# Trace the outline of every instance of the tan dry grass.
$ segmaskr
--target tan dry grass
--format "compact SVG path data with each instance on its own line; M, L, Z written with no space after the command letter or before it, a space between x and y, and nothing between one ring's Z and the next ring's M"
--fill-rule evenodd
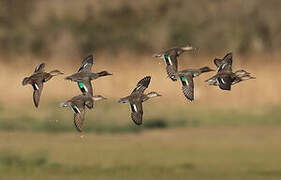
M217 87L210 87L203 81L214 74L212 73L204 74L195 79L195 97L194 106L198 105L211 106L213 105L237 107L246 105L259 106L270 104L277 104L281 103L281 97L280 92L281 86L279 77L281 77L279 56L251 57L238 57L234 56L233 70L244 69L252 73L258 79L243 82L234 86L231 92L222 91ZM95 64L93 68L95 72L103 70L107 70L115 75L108 77L104 77L93 82L94 86L94 93L101 94L115 101L120 97L125 96L130 93L135 86L138 80L147 75L152 75L152 80L148 91L157 91L164 96L158 101L162 104L179 105L190 104L184 98L181 91L181 86L179 82L173 82L166 77L165 64L161 60L152 58L151 56L137 56L124 53L115 57L102 54L96 54ZM40 62L32 58L17 58L12 62L5 63L1 60L0 69L0 79L3 85L0 87L1 95L1 101L11 104L22 104L31 102L32 94L32 87L22 87L21 84L23 77L30 75L35 67ZM53 79L45 85L41 101L43 103L49 100L61 101L80 93L75 83L63 80L64 75ZM81 63L81 58L77 57L72 59L63 59L59 56L48 59L46 70L60 69L68 75L76 71L79 67ZM214 68L212 60L215 56L200 56L197 54L185 54L180 58L179 69L203 67L207 65ZM269 64L267 59L271 59Z

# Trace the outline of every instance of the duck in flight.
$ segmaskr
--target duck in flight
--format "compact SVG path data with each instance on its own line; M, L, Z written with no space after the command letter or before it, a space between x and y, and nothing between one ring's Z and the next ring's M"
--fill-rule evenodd
M92 86L91 81L103 76L106 76L111 75L113 74L106 72L108 71L102 71L97 73L93 73L91 69L92 69L93 63L93 57L94 56L90 55L88 57L84 59L81 66L78 71L78 72L66 77L65 80L70 80L76 82L77 82L78 86L80 90L83 94L91 94L89 95L93 96L93 90Z
M38 108L41 94L43 89L43 84L50 80L53 77L58 75L62 75L63 73L58 70L54 70L49 72L45 72L44 70L45 66L45 63L42 63L36 67L32 75L23 79L22 84L24 86L30 84L33 88L33 99L35 107Z
M156 92L151 92L147 94L144 94L144 92L148 87L150 83L151 78L150 76L146 76L138 82L136 87L129 96L122 98L117 102L122 103L128 103L130 104L131 114L131 118L136 125L140 125L142 124L143 110L142 103L148 100L148 99L160 96L162 96Z
M168 76L171 80L176 81L177 79L176 74L178 71L178 57L184 52L193 50L195 49L190 46L186 46L182 47L174 47L169 49L165 51L154 55L154 57L159 58L163 58L166 64L166 71Z
M184 95L188 100L193 101L194 99L194 85L193 78L199 76L200 74L212 71L214 71L214 70L208 67L203 67L199 69L188 69L180 71L177 74L177 76L180 80L182 84L182 90Z
M244 70L238 70L234 72L232 72L232 53L228 53L223 59L215 59L214 62L215 64L218 68L217 74L214 76L206 80L209 84L210 85L219 86L220 89L225 90L231 90L231 86L240 82L251 79L257 79L254 77L252 77L250 73Z
M74 112L74 124L78 132L82 132L83 124L84 124L85 114L86 107L89 109L93 109L94 105L94 101L96 101L105 99L107 99L100 95L92 96L91 96L88 94L83 94L76 96L69 100L60 104L60 107L70 107Z

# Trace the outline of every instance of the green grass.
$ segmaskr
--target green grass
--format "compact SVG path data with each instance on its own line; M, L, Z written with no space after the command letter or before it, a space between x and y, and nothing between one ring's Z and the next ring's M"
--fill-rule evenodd
M281 158L280 154L281 148L280 140L281 136L281 117L280 106L248 107L238 109L232 108L204 107L196 105L175 106L159 105L148 103L144 106L144 118L142 126L137 126L130 120L129 105L117 105L112 102L97 103L95 109L87 112L84 133L77 133L73 125L73 113L70 109L62 108L57 108L57 102L42 103L40 109L35 109L32 104L21 107L12 107L0 106L1 115L0 120L0 170L1 178L12 180L31 180L36 179L45 180L52 179L56 180L95 179L141 179L192 179L235 180L239 179L256 180L281 179ZM11 109L18 113L11 113Z
M84 134L80 137L79 133L70 133L52 134L19 132L11 133L0 133L2 140L0 144L0 168L1 178L12 180L27 180L38 179L42 180L53 179L67 180L82 179L164 179L206 179L223 180L228 179L232 180L241 179L253 180L272 179L281 179L281 170L280 166L281 158L280 154L281 148L280 140L281 136L281 126L273 128L271 127L244 128L238 127L233 128L229 127L209 128L200 127L192 128L179 128L172 130L152 130L136 134L109 134L105 135Z
M164 129L180 127L222 127L227 126L231 127L235 126L240 127L265 126L281 125L281 115L280 106L267 106L260 108L226 109L228 108L213 108L186 106L177 106L172 108L166 109L166 107L157 106L153 104L149 104L149 110L146 105L144 108L143 126L136 126L130 118L129 106L123 105L117 105L111 102L98 104L94 110L87 111L85 119L84 132L93 133L138 133L144 130L153 129ZM49 103L38 109L34 109L31 104L26 107L16 108L12 108L18 113L10 114L9 108L1 108L0 110L2 115L0 118L0 130L5 131L21 131L42 132L59 133L76 131L73 124L73 113L70 109L64 108L57 108L57 103Z

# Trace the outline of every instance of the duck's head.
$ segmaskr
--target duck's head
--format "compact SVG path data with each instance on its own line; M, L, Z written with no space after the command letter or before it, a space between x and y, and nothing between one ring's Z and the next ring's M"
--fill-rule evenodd
M101 95L96 95L91 98L95 101L108 99L106 98Z
M58 70L54 70L50 72L49 72L52 76L63 75L64 73Z
M153 92L148 93L147 96L148 97L150 98L162 96L162 95L158 93L153 91Z
M209 67L202 67L204 68L200 68L201 72L207 72L216 71L212 69Z
M104 76L113 75L113 74L106 71L102 71L98 73L96 73L100 76Z

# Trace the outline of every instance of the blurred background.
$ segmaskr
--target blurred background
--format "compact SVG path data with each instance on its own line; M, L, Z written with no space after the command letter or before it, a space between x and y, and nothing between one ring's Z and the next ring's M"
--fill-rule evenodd
M86 0L82 1L68 0L55 1L31 0L0 0L0 79L2 83L0 87L0 172L3 179L92 179L216 179L281 179L281 143L281 96L280 91L281 63L280 59L281 37L281 1L275 0L228 0L199 1L189 0L143 0L139 1L119 0ZM114 74L93 81L94 93L106 96L108 100L96 103L95 109L87 112L83 133L77 133L73 125L73 113L70 109L58 108L60 103L80 93L76 84L63 80L64 76L55 77L45 85L38 110L33 106L31 86L22 87L21 82L24 77L31 75L37 65L42 62L46 62L46 72L57 68L67 75L77 72L83 58L92 53L95 57L93 72L106 70ZM240 83L234 86L230 92L223 91L216 87L208 86L204 81L215 73L206 73L195 79L195 102L189 102L182 95L180 82L173 82L166 78L165 63L159 59L152 58L152 55L171 47L186 45L196 47L195 51L185 53L179 59L179 69L209 67L214 68L213 58L222 58L227 52L233 52L233 70L244 69L252 73L257 79ZM164 96L144 103L144 124L138 128L131 120L128 105L117 103L118 98L128 95L136 85L137 81L147 75L152 75L152 80L147 92L156 91Z

